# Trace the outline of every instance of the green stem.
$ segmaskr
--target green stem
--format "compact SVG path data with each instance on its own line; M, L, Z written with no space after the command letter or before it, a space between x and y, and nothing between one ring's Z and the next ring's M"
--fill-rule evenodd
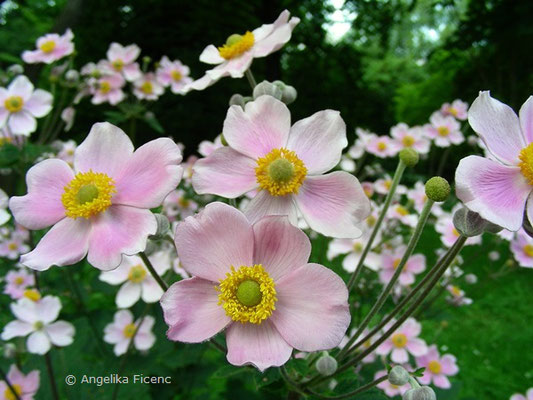
M15 398L17 400L21 400L20 396L18 394L15 390L4 371L0 367L0 375L3 379L11 392L11 393ZM1 394L5 395L7 394L3 393Z
M350 339L338 355L338 360L342 360L349 350L352 345L358 338L364 330L369 324L372 319L381 309L397 281L403 269L414 250L420 238L421 234L429 216L432 207L435 202L430 199L428 199L425 204L413 234L408 243L407 248L394 272L394 274L367 315L359 326L355 334Z
M159 275L156 271L151 262L148 258L146 254L144 252L140 252L139 255L142 260L156 281L164 292L168 291L168 286Z
M250 68L246 70L245 74L248 81L252 89L253 90L257 84L255 79L252 73Z
M356 395L366 391L377 385L382 382L388 379L388 375L386 375L364 385L353 391L346 393L338 395L332 396L321 395L317 393L310 389L307 389L308 392L314 396L318 397L319 399L323 399L336 400L345 399Z
M402 176L406 166L400 159L397 168L395 172L391 186L384 203L383 207L372 232L359 260L359 261L353 273L347 286L349 291L352 289L361 273L364 261L368 253L372 247L373 242L379 231L388 209L392 201L394 194Z
M45 358L46 366L49 378L52 395L52 396L55 400L59 400L59 397L57 388L56 383L54 377L54 373L52 361L49 352L47 352L44 356Z

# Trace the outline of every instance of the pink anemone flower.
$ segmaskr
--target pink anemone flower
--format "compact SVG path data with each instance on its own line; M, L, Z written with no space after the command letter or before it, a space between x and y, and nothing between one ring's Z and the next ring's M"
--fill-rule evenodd
M131 341L133 338L133 346L138 350L145 351L151 348L155 342L156 338L152 331L155 320L152 316L146 316L134 322L133 314L128 310L120 310L115 313L113 322L107 325L104 329L104 341L114 345L114 352L116 356L120 356L126 352Z
M466 120L467 118L468 104L456 98L451 104L445 102L441 107L440 112L445 116L452 116L459 120Z
M413 318L408 318L395 332L376 349L376 353L379 355L386 355L391 353L391 360L396 363L406 363L409 359L409 353L416 357L419 357L427 353L428 349L426 342L418 337L421 332L421 324ZM392 319L384 328L384 330L388 330L396 321Z
M57 159L48 159L37 164L28 171L26 178L28 195L11 197L9 205L14 217L21 225L34 230L53 226L40 241L34 250L22 256L21 263L36 270L46 270L52 265L60 266L74 264L88 255L88 262L100 270L114 269L120 264L123 254L132 255L144 250L148 236L156 233L157 223L150 209L160 205L168 193L178 185L183 171L180 164L182 157L178 147L170 138L161 138L148 142L135 151L131 140L121 129L108 123L96 123L92 128L87 138L76 148L74 158L74 170L64 161Z
M21 400L33 400L34 396L38 390L40 382L40 370L32 370L29 374L25 375L13 364L8 371L7 378L15 393L11 390L5 381L0 381L0 395L2 399L10 400L18 398L14 395L16 394Z
M403 245L391 250L384 249L381 254L369 253L365 261L365 265L374 270L379 271L379 277L381 282L385 284L390 281L408 246ZM424 271L426 267L426 260L424 255L420 254L414 254L408 259L398 279L399 283L403 286L408 286L415 282L415 274L418 274Z
M457 145L465 141L464 136L460 129L460 125L454 117L450 116L444 116L439 112L435 112L430 118L430 124L428 124L424 127L426 135L433 140L436 146L441 147L448 147L451 145Z
M436 345L433 345L428 348L428 352L424 355L416 358L417 366L426 368L423 374L423 376L418 378L419 382L424 385L428 385L432 383L437 387L444 389L449 389L452 385L446 376L449 376L455 375L460 371L456 364L456 357L450 354L447 354L440 356L438 351Z
M143 75L137 79L133 83L133 93L138 99L151 100L157 100L164 92L164 88L162 84L156 79L156 75L151 72Z
M391 128L390 134L398 144L399 149L408 148L412 148L421 154L428 154L430 147L430 142L427 138L423 136L422 128L418 127L414 127L410 128L407 124L403 123L399 123Z
M229 145L215 150L207 157L195 162L192 180L195 191L200 194L214 194L229 198L235 198L253 190L260 189L244 211L253 223L266 215L288 215L291 222L296 225L298 210L312 230L328 236L348 238L358 237L363 233L358 226L370 213L370 203L356 177L342 170L323 175L338 164L342 151L347 145L345 124L337 111L325 110L297 122L291 127L290 111L282 102L270 96L265 95L247 104L244 111L240 106L231 106L224 122L223 135Z
M529 388L531 389L528 389L526 394L525 396L521 394L515 394L511 396L510 400L533 400L533 388Z
M481 137L492 157L469 156L461 160L457 168L455 177L457 197L471 210L477 212L486 220L512 231L520 230L525 214L531 224L533 221L533 202L530 196L533 186L533 95L522 105L518 117L510 107L492 98L487 90L480 93L469 110L468 120L474 131Z
M10 134L28 136L37 129L37 125L36 118L42 118L52 110L53 96L48 92L40 89L34 90L34 86L26 76L20 75L12 81L7 88L0 87L0 127L7 127Z
M290 15L289 11L284 10L273 24L266 24L252 31L248 31L242 35L234 34L229 37L224 45L218 48L213 45L207 46L200 55L200 61L205 63L217 65L214 69L208 70L204 76L188 85L184 89L185 92L192 89L197 90L202 90L216 82L223 77L230 76L233 78L241 78L251 65L254 58L264 57L278 50L286 43L290 40L294 27L300 22L299 18L293 17L289 20Z
M37 49L32 51L24 51L22 55L23 61L27 63L44 63L49 64L73 53L74 49L74 45L73 40L74 36L71 30L67 29L65 33L61 36L54 33L47 34L37 39L36 44Z
M347 288L341 278L324 266L308 262L312 245L305 233L289 223L286 217L276 216L267 217L252 225L240 211L226 204L216 202L210 204L195 217L189 217L177 226L175 238L178 254L183 266L194 277L174 283L161 299L165 321L170 326L167 335L170 340L194 343L205 341L226 328L227 360L234 365L252 364L261 370L286 363L289 359L293 348L307 352L331 349L340 343L350 322Z
M170 85L172 93L179 94L184 94L184 87L188 84L192 82L192 80L189 76L190 71L189 67L183 64L179 60L171 61L167 56L163 56L159 63L159 66L156 72L158 81L166 87Z
M101 77L91 86L90 90L93 95L91 102L94 104L100 104L108 101L111 105L115 105L119 103L124 99L125 95L122 89L125 84L124 78L119 74L114 74L110 75L105 75Z
M142 74L138 63L135 62L140 53L140 48L135 44L133 44L126 46L113 42L110 46L107 52L107 59L109 63L108 66L116 73L123 75L127 81L133 81L140 78Z
M522 229L516 233L516 237L511 241L510 248L512 252L515 259L521 267L533 268L533 239Z

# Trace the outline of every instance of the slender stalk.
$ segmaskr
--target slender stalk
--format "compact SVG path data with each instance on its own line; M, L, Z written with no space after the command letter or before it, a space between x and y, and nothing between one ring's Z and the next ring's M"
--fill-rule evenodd
M48 352L44 355L45 359L46 365L50 383L51 388L52 396L55 400L59 400L58 390L57 389L56 383L54 377L54 373L52 361L49 352Z
M361 273L363 264L366 257L371 248L375 238L380 229L382 223L385 217L387 211L390 205L395 192L406 166L400 159L393 178L391 186L384 203L383 207L372 232L359 260L359 261L351 277L347 286L349 291L352 289Z
M245 74L248 81L252 89L253 90L257 84L255 79L252 73L250 68L246 70Z
M140 252L139 255L142 260L152 275L159 285L163 290L165 293L168 289L168 286L159 275L156 271L151 262L148 258L146 254L144 252Z
M338 395L332 396L328 396L319 394L308 388L307 391L314 396L318 397L320 399L325 399L336 400L345 399L356 395L368 390L382 382L388 379L388 375L386 375L364 385L353 391Z
M21 400L21 399L19 395L15 390L4 371L0 367L0 375L3 379L11 392L11 393L15 398L17 400Z
M337 359L342 360L347 353L349 349L369 324L372 319L381 309L397 281L403 269L414 250L420 238L421 234L429 216L432 207L435 202L430 199L428 199L425 204L413 234L408 243L407 248L394 272L394 274L367 315L359 326L355 334L350 339L338 355Z

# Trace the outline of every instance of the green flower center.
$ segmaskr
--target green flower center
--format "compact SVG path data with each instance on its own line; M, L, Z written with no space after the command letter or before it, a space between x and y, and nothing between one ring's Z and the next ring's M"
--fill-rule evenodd
M82 205L86 203L92 202L94 199L98 198L99 192L97 187L93 184L89 184L81 187L77 193L76 196L78 203L78 204Z
M238 300L244 305L250 307L255 306L261 302L262 296L260 286L256 281L252 280L245 280L240 283L237 289L236 295Z
M21 110L23 106L24 102L22 98L19 96L10 96L5 100L4 104L6 109L11 113L15 113Z

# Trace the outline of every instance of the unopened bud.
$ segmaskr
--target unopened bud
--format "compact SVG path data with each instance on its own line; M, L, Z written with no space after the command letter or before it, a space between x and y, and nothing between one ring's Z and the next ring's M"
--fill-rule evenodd
M463 207L455 212L453 216L453 223L457 231L466 237L470 237L477 236L483 233L484 230L487 225L487 221L486 221L478 214Z
M72 70L68 70L65 75L65 79L70 82L77 82L79 79L79 75L78 71L74 70L70 69Z
M411 148L405 148L400 151L399 156L400 160L408 167L413 167L417 164L419 160L419 155L417 151Z
M8 74L15 75L20 75L24 73L24 69L22 65L18 64L14 64L10 66L7 69Z
M4 357L7 358L15 358L16 356L17 350L15 344L11 343L5 343L4 348Z
M399 365L395 365L390 371L388 377L389 382L394 385L400 386L404 385L409 382L410 375L407 371L406 369Z
M238 94L233 94L235 95L232 95L229 101L229 104L230 106L235 105L241 106L243 109L245 105L244 97L242 95Z
M282 98L282 90L276 85L265 80L256 85L253 91L253 96L254 100L263 95L268 95L273 97L279 100Z
M170 228L170 225L169 221L167 217L161 214L154 214L155 217L157 222L157 230L155 234L151 236L151 238L156 239L160 239L164 237L168 232Z
M338 366L337 361L326 352L323 352L323 355L317 360L316 364L316 368L318 372L322 375L327 376L334 374L336 371Z
M283 90L281 100L287 105L292 103L296 100L297 96L297 90L292 86L288 86L287 84Z
M405 392L402 398L404 400L437 400L434 390L427 386L421 386L421 387L409 389L407 392Z
M451 189L449 184L446 179L437 176L428 180L425 185L425 192L427 197L432 200L436 202L442 202L446 200L450 193Z

